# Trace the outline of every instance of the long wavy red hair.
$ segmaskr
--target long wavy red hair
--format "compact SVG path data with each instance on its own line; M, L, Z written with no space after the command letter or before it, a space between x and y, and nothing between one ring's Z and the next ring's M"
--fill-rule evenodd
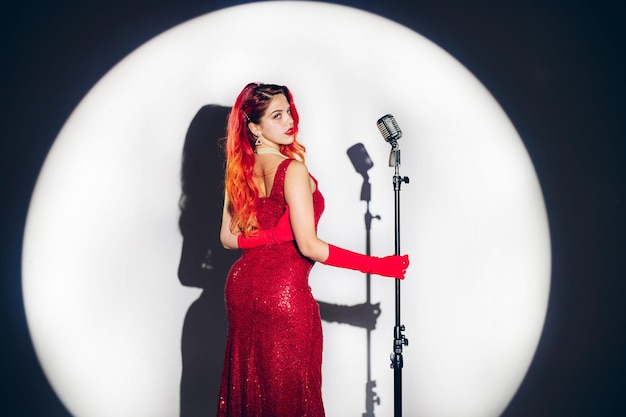
M297 158L304 162L305 147L297 141L299 116L291 93L287 87L272 84L250 83L241 92L235 102L230 114L227 127L225 185L226 192L230 201L231 230L236 233L241 232L245 237L254 232L260 227L256 217L258 206L259 192L253 180L253 170L255 162L254 143L256 139L248 127L250 123L259 124L273 98L278 95L283 94L290 105L294 126L294 140L291 144L280 146L280 152L290 158Z

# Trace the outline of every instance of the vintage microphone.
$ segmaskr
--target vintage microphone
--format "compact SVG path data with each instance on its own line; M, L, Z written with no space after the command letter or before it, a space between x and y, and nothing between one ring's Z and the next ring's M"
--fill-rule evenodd
M392 147L389 159L389 166L395 169L393 179L395 214L395 254L400 256L400 192L402 182L410 183L408 177L401 177L399 174L400 158L400 150L397 142L402 136L402 132L397 123L392 115L388 114L377 120L377 125L383 137ZM408 345L408 340L403 333L405 326L401 324L401 280L395 279L395 318L393 352L391 355L391 367L394 371L394 417L402 417L402 378L403 358L402 354L403 346Z

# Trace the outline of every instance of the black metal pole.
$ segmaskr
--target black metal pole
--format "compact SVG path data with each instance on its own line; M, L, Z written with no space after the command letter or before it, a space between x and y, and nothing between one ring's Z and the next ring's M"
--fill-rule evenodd
M402 354L403 346L408 345L408 340L403 333L405 326L401 324L401 281L396 278L395 285L395 318L394 335L393 352L391 355L391 366L394 371L394 417L402 417L402 378L403 358ZM401 255L400 246L400 194L402 182L409 182L409 177L402 177L399 175L400 157L400 152L397 141L391 141L392 148L389 161L389 165L395 168L393 179L394 196L395 238L395 255Z

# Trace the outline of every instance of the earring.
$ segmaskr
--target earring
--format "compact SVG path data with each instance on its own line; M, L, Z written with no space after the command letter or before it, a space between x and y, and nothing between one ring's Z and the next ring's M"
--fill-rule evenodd
M260 135L259 135L256 140L255 143L256 146L262 145L262 142L260 138Z

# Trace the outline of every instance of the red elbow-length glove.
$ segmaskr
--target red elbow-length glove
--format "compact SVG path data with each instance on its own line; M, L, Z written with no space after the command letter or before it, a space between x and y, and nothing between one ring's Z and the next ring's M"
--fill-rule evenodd
M289 209L287 205L285 211L281 216L275 226L271 228L258 230L255 234L245 237L240 234L237 239L239 249L247 249L268 244L285 242L294 240L293 232L292 232L289 220Z
M329 256L323 263L327 265L341 267L360 271L365 273L369 273L393 278L404 279L406 271L409 265L408 255L393 255L380 258L352 252L329 244Z

